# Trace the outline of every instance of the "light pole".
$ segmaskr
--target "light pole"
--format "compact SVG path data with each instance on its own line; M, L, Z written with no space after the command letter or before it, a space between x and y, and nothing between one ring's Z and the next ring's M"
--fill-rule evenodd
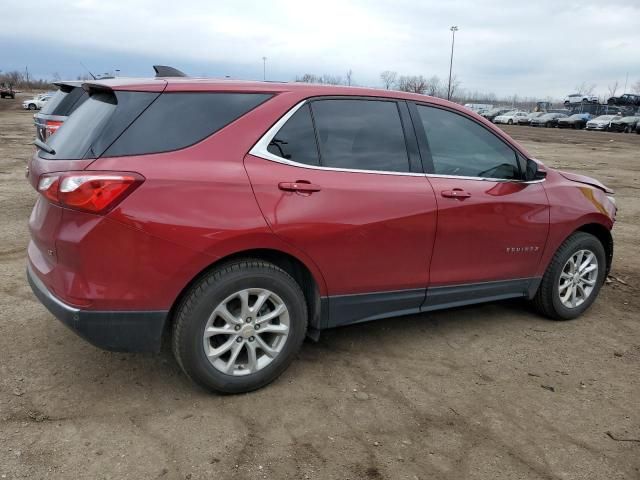
M262 57L263 63L263 81L266 81L266 63L267 57L265 56Z
M454 48L455 38L455 32L459 30L458 26L453 26L449 28L452 33L452 44L451 48L450 67L449 76L448 87L447 100L451 100L451 89L452 69L452 65Z

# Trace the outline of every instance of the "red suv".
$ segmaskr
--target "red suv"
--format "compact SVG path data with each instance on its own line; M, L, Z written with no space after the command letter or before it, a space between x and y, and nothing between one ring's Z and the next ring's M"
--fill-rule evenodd
M36 140L39 150L29 163L29 179L40 194L31 216L28 277L35 294L55 316L94 345L115 351L158 351L164 334L170 335L175 357L188 376L208 390L243 393L271 382L289 366L306 335L316 337L322 329L372 320L513 297L530 298L543 314L557 320L577 317L593 303L612 263L612 228L617 210L610 190L594 179L546 168L492 123L455 104L426 96L381 90L310 85L186 79L114 80L85 83L89 97L46 143Z

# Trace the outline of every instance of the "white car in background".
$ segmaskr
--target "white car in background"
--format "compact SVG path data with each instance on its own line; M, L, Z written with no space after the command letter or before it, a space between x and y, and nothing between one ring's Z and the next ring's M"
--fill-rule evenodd
M493 122L497 124L499 123L512 125L513 124L517 124L521 118L526 118L529 114L529 112L521 111L514 110L503 114L498 116L494 118Z
M52 96L52 94L41 94L29 100L23 101L23 109L28 110L37 110L41 109Z
M564 105L568 105L586 103L598 103L598 96L594 95L576 93L574 94L570 94L566 97L564 101Z
M613 120L618 120L622 118L620 115L602 115L600 116L588 121L586 124L586 130L608 130L610 125Z

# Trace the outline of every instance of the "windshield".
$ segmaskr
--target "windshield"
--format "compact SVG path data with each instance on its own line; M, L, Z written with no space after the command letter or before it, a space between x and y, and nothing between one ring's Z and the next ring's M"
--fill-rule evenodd
M575 114L573 115L572 115L568 118L575 119L582 119L584 116L584 114Z
M609 121L616 117L612 115L604 115L596 118L597 121Z

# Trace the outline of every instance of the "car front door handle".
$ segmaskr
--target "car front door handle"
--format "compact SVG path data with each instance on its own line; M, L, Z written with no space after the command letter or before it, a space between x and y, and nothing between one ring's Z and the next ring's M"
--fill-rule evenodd
M471 197L471 193L467 192L462 189L458 188L453 188L455 189L449 190L441 191L441 195L446 198L456 198L463 199Z
M321 189L320 185L313 184L307 181L298 181L294 182L279 182L278 186L280 190L287 191L305 193L311 193L320 191Z

